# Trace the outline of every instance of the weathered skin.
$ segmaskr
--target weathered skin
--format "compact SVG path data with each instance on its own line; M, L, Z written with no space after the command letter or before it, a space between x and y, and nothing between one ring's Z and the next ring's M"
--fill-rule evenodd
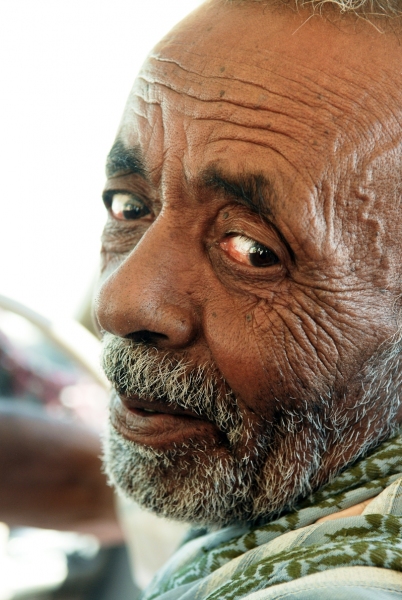
M302 400L333 390L353 407L363 364L397 331L397 300L400 293L401 194L402 48L396 35L381 35L372 25L346 18L335 25L319 16L256 4L232 6L216 1L207 3L170 33L152 52L134 86L117 136L127 148L140 147L149 178L123 171L109 179L105 189L132 192L141 198L152 212L139 220L120 221L110 217L103 236L103 282L96 307L100 327L122 338L146 331L153 346L185 357L193 366L213 363L237 396L245 421L257 423L274 419L278 400L291 408ZM236 198L205 184L201 174L213 168L230 181L246 174L262 175L271 183L262 190L271 203L264 216L257 215ZM254 267L229 244L233 233L256 240L273 251L281 262L265 268ZM157 447L170 446L161 436Z

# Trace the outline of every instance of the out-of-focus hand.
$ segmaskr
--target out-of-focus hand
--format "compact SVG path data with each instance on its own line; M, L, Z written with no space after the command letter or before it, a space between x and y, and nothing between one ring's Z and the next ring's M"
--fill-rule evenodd
M0 400L0 520L10 525L39 527L97 534L102 544L119 543L122 539L121 531L116 519L114 507L114 494L101 471L101 445L98 435L85 427L43 415L38 411L27 409L16 402Z

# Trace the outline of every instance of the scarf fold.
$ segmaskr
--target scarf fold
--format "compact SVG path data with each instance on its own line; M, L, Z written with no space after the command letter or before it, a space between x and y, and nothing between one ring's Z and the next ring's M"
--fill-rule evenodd
M402 476L402 434L385 442L340 474L331 482L299 504L295 510L272 522L259 526L231 526L195 539L184 545L158 574L142 596L142 600L238 600L253 592L324 570L355 565L372 566L402 571L402 480L398 481ZM366 510L361 516L344 518L313 525L320 518L345 509L378 495L388 487L394 514L380 514Z

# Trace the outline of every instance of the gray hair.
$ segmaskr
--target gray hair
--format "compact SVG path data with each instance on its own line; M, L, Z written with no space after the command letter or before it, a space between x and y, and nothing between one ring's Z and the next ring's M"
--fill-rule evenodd
M224 0L230 4L237 4L258 3L268 5L284 5L293 6L297 11L297 8L306 8L311 10L312 14L320 14L325 11L326 16L332 8L333 13L354 15L358 17L367 19L372 18L380 18L395 19L402 16L402 0Z

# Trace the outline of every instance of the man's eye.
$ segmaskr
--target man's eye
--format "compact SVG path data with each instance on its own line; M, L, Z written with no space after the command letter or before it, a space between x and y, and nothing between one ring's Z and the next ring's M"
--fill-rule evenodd
M120 192L110 194L106 193L106 203L115 219L120 220L137 220L151 213L146 204L133 194Z
M251 266L262 268L274 266L280 262L278 257L272 250L260 243L254 240L241 235L234 235L226 237L220 244L220 247L232 258L238 262Z

